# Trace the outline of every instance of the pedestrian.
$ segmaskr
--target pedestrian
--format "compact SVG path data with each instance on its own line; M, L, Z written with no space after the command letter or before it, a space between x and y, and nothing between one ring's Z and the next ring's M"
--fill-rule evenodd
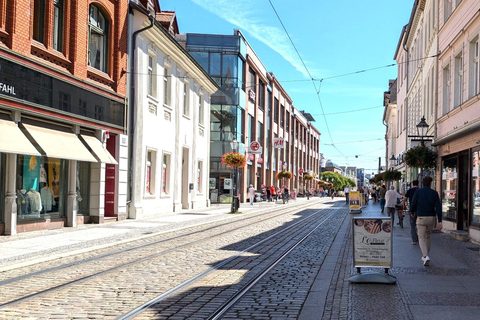
M347 185L344 189L344 191L346 199L346 204L349 204L349 197L350 187Z
M335 191L333 187L330 189L330 191L332 200L333 200L335 195Z
M379 188L378 193L378 195L381 211L382 214L384 212L385 204L385 195L387 190L386 189L385 185L383 185Z
M249 191L250 204L253 205L254 200L255 196L255 189L252 184L250 184Z
M267 201L270 202L271 202L271 188L269 187L266 188Z
M411 231L412 245L414 245L418 243L418 236L417 229L416 225L417 217L415 212L410 212L410 225ZM407 198L408 199L410 207L411 207L413 199L413 197L415 193L418 189L419 181L415 179L412 183L413 187L408 190L403 198L403 207L405 212Z
M425 176L422 180L423 187L418 189L414 194L410 208L410 212L415 212L417 217L417 228L420 248L422 252L422 259L424 267L430 264L429 252L431 245L431 237L432 231L435 226L436 220L438 219L437 229L442 230L442 206L437 192L430 187L433 179L429 176ZM435 217L436 214L437 219Z
M272 185L270 188L270 189L272 200L273 201L274 196L276 201L275 189Z
M395 189L394 185L390 185L390 190L385 193L385 197L384 198L388 216L391 217L392 221L392 226L394 225L395 219L395 212L396 210L395 205L397 204L397 200L402 198L402 197Z
M372 199L372 203L375 204L376 202L377 195L376 194L377 190L376 192L376 187L374 186L372 186L371 195Z

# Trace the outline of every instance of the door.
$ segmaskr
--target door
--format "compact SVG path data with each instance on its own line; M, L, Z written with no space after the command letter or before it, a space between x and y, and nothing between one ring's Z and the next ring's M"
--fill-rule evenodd
M105 179L105 214L104 212L105 217L114 217L116 212L115 211L116 206L115 203L115 191L116 183L115 164L106 164ZM116 152L116 140L117 136L111 134L109 139L107 139L106 147L110 154L115 157Z
M467 153L461 153L459 156L459 170L458 193L457 191L458 196L457 211L458 209L457 224L457 230L463 230L467 231L469 227L469 192L468 185L470 172L469 159L468 151Z

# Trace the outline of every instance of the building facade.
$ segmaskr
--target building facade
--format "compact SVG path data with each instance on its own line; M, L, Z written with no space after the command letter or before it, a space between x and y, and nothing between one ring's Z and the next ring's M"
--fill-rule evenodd
M480 106L479 97L480 91L479 72L480 2L472 0L462 1L440 1L438 21L439 28L438 37L438 95L436 130L436 137L434 143L438 151L438 162L437 189L441 195L444 219L444 228L465 234L472 240L480 243L480 184L479 180L480 154Z
M129 34L131 39L130 60L129 111L132 117L129 128L131 149L130 166L132 183L127 200L129 204L128 217L133 218L149 217L185 209L197 209L209 206L209 169L210 135L209 121L210 109L210 96L219 89L214 81L173 37L179 32L174 12L162 12L157 1L148 3L130 3Z
M301 112L293 106L292 100L273 73L268 71L240 31L236 29L232 35L186 34L183 39L179 37L180 41L184 41L188 51L219 85L222 90L212 96L210 126L211 130L210 167L210 198L212 202L232 202L232 192L233 170L222 165L221 160L222 155L232 151L231 141L235 140L239 142L237 151L247 156L247 164L240 172L236 183L241 202L247 201L247 187L251 184L260 192L262 185L278 187L286 183L291 190L303 191L302 174L311 171L320 172L320 157L319 150L320 132L310 123L314 121L310 115ZM277 172L285 169L292 172L292 179L280 182L276 177ZM251 142L257 142L261 149L261 153L248 152Z
M20 232L42 229L49 229L89 222L102 223L107 219L125 219L126 213L123 190L127 182L122 173L124 166L126 69L127 62L126 57L127 43L126 22L128 3L124 1L77 2L57 0L13 1L0 1L0 233L10 235Z

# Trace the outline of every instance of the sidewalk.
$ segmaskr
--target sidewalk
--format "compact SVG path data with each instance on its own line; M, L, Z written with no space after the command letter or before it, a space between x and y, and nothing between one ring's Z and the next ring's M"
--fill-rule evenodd
M397 278L397 284L392 286L379 284L353 284L352 305L354 311L358 308L356 319L363 319L382 318L382 314L388 318L422 319L479 319L480 311L480 265L479 246L470 242L462 242L454 239L447 233L436 231L432 234L432 242L430 254L430 266L423 266L421 259L421 251L419 245L412 245L409 216L406 216L403 229L397 225L398 217L396 217L393 234L393 268L388 272ZM374 204L370 201L360 215L368 217L385 217L387 214L381 214L379 204ZM351 214L352 218L359 215ZM365 303L370 304L366 309Z

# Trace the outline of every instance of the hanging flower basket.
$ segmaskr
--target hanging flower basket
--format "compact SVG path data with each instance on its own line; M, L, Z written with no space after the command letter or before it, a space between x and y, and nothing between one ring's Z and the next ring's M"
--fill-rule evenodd
M314 178L313 177L312 175L307 174L305 175L304 175L303 179L306 181L310 181Z
M436 165L437 153L431 149L427 147L423 146L417 146L409 149L404 155L404 160L408 167L421 168L426 170L430 169L435 168Z
M400 171L396 170L388 170L383 173L383 179L386 181L396 181L401 180L402 176L402 174Z
M246 158L244 155L234 152L230 152L232 153L226 153L222 156L221 161L222 164L228 167L237 168L242 168L245 166L246 162Z
M276 176L278 180L287 179L291 179L292 177L292 173L289 171L279 171Z

